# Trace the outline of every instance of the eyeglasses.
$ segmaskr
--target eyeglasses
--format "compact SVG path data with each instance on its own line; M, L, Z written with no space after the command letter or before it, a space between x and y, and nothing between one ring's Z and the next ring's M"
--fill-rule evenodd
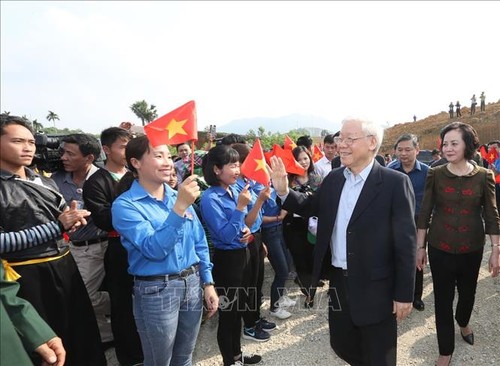
M365 136L364 136L356 138L346 138L336 137L334 138L334 142L337 144L345 143L348 146L352 145L354 141L368 137L372 137L374 135L367 135Z

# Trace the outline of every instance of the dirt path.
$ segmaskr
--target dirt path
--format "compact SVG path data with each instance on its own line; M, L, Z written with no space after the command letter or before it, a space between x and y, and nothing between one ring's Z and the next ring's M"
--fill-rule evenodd
M262 365L282 366L289 365L305 366L314 365L347 365L334 354L329 345L327 314L327 285L318 290L314 309L304 309L302 304L305 297L295 288L294 282L290 281L286 284L291 289L289 296L300 300L296 308L292 309L293 316L286 320L276 320L280 328L272 332L271 341L263 343L254 342L242 339L243 351L250 353L257 353L263 356ZM457 327L455 338L456 346L452 364L467 366L500 365L500 278L492 279L487 270L487 262L490 252L487 244L480 273L475 308L470 322L475 334L475 346L469 346L461 338ZM432 282L429 267L424 274L424 301L427 308L422 312L414 311L398 327L398 365L433 365L437 356L437 342L435 332L432 286ZM217 320L216 316L202 324L194 356L194 366L218 366L223 364L216 341ZM266 260L266 276L264 286L264 294L268 296L272 269ZM107 354L110 366L118 365L112 349ZM268 297L261 314L268 317L269 301Z
M330 349L327 316L327 283L317 294L314 309L304 309L302 304L305 297L297 290L289 292L291 297L300 299L300 305L291 311L294 315L285 321L277 320L280 328L272 332L271 340L262 344L242 339L243 351L251 353L260 353L263 357L262 364L275 366L294 365L346 365ZM488 272L487 262L490 252L487 244L480 273L475 306L471 321L471 325L475 333L475 346L470 346L461 339L457 326L455 339L456 345L452 365L500 365L500 278L493 279ZM398 365L433 365L438 354L434 318L434 302L430 269L427 267L424 273L424 301L427 308L422 312L414 311L398 327ZM199 366L222 365L216 340L217 319L213 318L204 323L200 332L194 357L194 365ZM272 270L266 261L266 279L264 285L264 293L268 294ZM263 307L262 315L267 316L269 299ZM295 284L290 280L287 284L292 289Z

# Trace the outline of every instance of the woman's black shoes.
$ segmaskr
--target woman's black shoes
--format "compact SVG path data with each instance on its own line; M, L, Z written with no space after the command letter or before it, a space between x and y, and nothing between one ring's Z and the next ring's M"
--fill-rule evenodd
M451 361L453 354L451 354L447 364L448 366L451 365ZM437 361L435 365L437 366ZM445 355L444 357L446 357ZM441 355L440 356L441 358Z
M460 332L462 337L465 342L471 345L475 344L474 343L474 336L473 332L467 335L463 335L462 332Z

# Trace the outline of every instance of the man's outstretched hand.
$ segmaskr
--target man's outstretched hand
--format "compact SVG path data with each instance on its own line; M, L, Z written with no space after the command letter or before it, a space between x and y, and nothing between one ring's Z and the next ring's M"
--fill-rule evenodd
M286 171L285 166L281 158L276 157L275 155L270 158L271 165L268 169L272 182L274 188L279 196L283 196L289 193L288 184L288 175Z

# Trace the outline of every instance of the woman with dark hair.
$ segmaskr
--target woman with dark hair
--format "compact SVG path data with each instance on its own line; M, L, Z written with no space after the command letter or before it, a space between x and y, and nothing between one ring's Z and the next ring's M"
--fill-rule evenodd
M246 294L245 285L248 276L250 252L247 244L253 241L250 230L245 223L245 217L248 213L247 207L251 200L251 195L248 184L239 193L234 186L240 173L239 153L234 149L225 145L218 145L209 150L203 159L202 167L205 180L210 186L203 194L200 203L202 216L207 227L214 247L213 261L214 265L213 272L217 287L217 292L221 299L217 337L219 348L222 355L224 366L259 363L262 358L258 355L244 355L241 350L242 317L245 307Z
M470 162L479 145L479 140L476 132L469 124L454 122L444 127L440 134L442 152L447 164L430 169L427 176L424 196L417 225L417 268L421 271L427 262L426 243L429 244L429 259L433 283L435 302L435 316L439 353L436 365L449 365L454 349L454 333L453 304L456 288L459 292L455 315L463 340L470 344L474 344L474 335L469 323L474 305L478 275L482 259L485 241L485 233L489 234L492 246L489 261L489 269L494 278L499 274L499 253L500 227L495 198L495 182L491 171Z
M166 145L151 146L146 135L130 140L126 148L126 157L129 169L134 176L130 189L121 194L112 204L112 216L113 226L120 235L122 242L128 253L129 271L134 277L133 303L135 320L140 337L144 354L144 365L190 365L201 321L203 302L202 296L203 290L209 312L213 314L218 306L218 300L213 284L208 246L202 226L191 206L199 193L195 175L188 177L175 191L167 185L171 174L175 174L170 153Z
M311 280L313 261L313 251L314 247L308 239L308 223L309 217L305 217L289 213L285 218L283 225L285 241L291 253L295 266L297 274L295 281L300 287L302 292L306 297L305 307L311 307L313 304L310 294L310 289L318 284L311 284ZM298 146L292 150L295 160L304 168L305 172L303 175L289 174L289 184L291 189L308 194L311 194L319 188L322 180L322 176L316 172L309 150L303 146Z
M295 159L301 166L305 171L305 175L289 174L290 187L293 189L304 189L309 190L312 192L316 191L322 181L322 176L316 172L314 165L312 162L312 158L311 154L308 149L304 146L297 146L291 151Z
M247 305L246 309L243 314L244 327L243 330L243 338L256 341L267 341L270 337L269 331L276 329L276 324L267 320L261 316L260 310L263 295L262 290L264 279L264 260L267 250L262 241L262 236L261 227L263 219L263 213L262 209L264 204L270 197L270 188L252 180L245 176L241 172L233 186L239 194L248 185L251 196L251 200L247 208L247 214L245 217L245 224L249 227L253 240L247 244L250 256L245 285L249 290L246 297ZM238 152L240 165L242 165L249 154L251 149L248 144L235 143L231 147Z

